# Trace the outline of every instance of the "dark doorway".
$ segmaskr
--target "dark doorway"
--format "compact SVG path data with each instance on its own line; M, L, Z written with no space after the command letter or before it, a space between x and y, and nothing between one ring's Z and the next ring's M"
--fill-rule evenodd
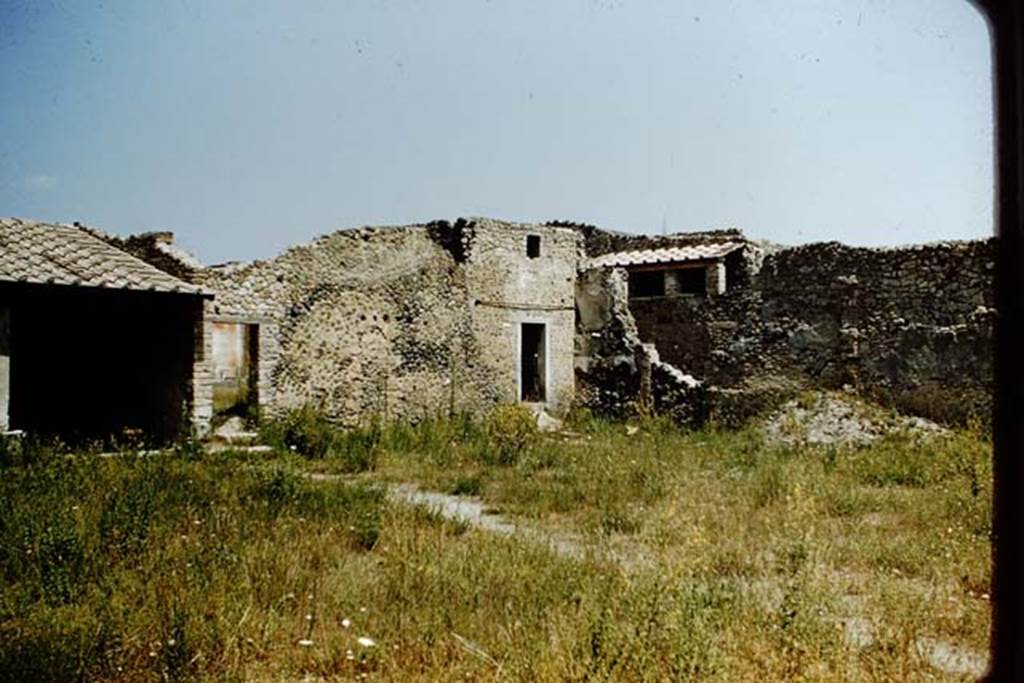
M544 402L546 398L545 324L523 323L521 327L521 353L520 364L521 374L520 378L521 400L525 402Z
M203 307L198 296L56 285L6 284L0 286L0 300L10 306L10 427L45 436L56 436L73 446L91 442L113 443L140 432L145 442L166 443L187 433L195 344L195 327Z

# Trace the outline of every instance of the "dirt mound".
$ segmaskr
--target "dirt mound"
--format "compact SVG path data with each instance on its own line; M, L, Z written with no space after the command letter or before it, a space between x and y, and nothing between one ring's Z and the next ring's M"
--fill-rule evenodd
M924 418L902 416L864 402L846 394L816 393L806 395L788 402L764 421L762 428L768 442L777 445L826 444L848 446L866 445L888 433L899 432L918 434L940 434L945 432L944 428Z

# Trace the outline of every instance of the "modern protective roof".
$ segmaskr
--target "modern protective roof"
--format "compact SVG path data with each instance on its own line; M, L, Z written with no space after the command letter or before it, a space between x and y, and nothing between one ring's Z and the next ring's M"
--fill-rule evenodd
M61 224L50 224L12 218L0 218L0 281L68 285L129 290L182 293L200 295L209 295L202 288L179 279L114 246L84 228Z
M610 253L591 259L590 263L591 267L626 267L642 265L653 265L692 261L714 260L722 257L745 246L745 242L719 242L633 251L625 251Z

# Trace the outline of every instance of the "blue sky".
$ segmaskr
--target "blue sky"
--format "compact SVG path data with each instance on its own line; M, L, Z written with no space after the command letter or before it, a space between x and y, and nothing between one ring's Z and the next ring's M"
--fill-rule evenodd
M992 113L988 32L980 15L963 0L476 0L168 1L0 2L0 215L85 222L120 234L166 228L205 262L268 257L287 246L339 228L482 215L525 221L569 219L636 233L738 227L752 237L790 243L835 239L854 244L888 244L984 236L992 233Z

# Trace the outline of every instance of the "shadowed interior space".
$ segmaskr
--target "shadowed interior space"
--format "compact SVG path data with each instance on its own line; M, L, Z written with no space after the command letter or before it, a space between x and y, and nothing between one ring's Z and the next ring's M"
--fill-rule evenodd
M195 343L194 321L199 318L201 298L164 293L28 284L0 284L0 307L9 309L10 384L9 389L10 428L45 435L60 434L65 441L109 440L137 434L152 442L164 442L183 435L186 429Z

